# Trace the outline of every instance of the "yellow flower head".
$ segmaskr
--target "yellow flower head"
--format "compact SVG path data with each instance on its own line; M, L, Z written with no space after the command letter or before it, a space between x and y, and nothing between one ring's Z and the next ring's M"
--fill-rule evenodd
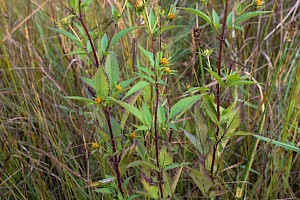
M92 142L92 147L93 149L97 149L101 147L100 146L99 143L95 142L93 144Z
M261 7L263 3L261 0L255 0L254 2L253 0L253 5L256 7Z
M160 64L163 65L167 65L168 63L168 62L167 58L164 58L164 57L160 59Z
M165 73L170 73L171 69L169 67L165 67L164 70Z
M94 100L96 104L100 104L102 100L100 99L102 98L98 97L94 99Z
M132 140L135 139L136 135L136 134L137 133L133 132L129 134L129 138Z
M115 86L115 89L118 91L122 90L121 84L120 86L119 84Z
M171 22L174 20L175 16L173 13L169 13L171 14L168 14L167 19Z
M144 8L144 4L143 0L136 0L135 4L135 8L137 12L142 12Z

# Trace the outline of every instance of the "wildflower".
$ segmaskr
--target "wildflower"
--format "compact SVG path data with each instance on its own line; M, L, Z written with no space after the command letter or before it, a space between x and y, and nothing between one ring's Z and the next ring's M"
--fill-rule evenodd
M189 83L186 83L185 86L186 90L189 90L191 87Z
M167 20L171 22L174 20L175 16L173 13L170 13L169 15L168 13Z
M129 138L132 140L135 139L136 135L136 134L137 133L133 132L129 134Z
M171 71L172 70L168 67L165 67L164 70L165 73L170 73Z
M119 84L115 86L115 89L118 91L122 90L121 84L120 86Z
M255 7L257 7L258 8L262 6L263 2L264 1L258 0L257 0L253 1L254 8Z
M206 49L202 51L202 53L205 57L209 57L213 51L213 49Z
M136 11L140 13L141 12L144 10L144 4L143 0L136 0L135 5L135 7Z
M97 149L100 148L100 144L96 142L93 142L91 146L92 146L93 149Z
M98 97L94 99L94 100L96 104L100 104L102 100L100 99L102 98Z
M161 58L160 60L160 64L163 65L167 65L168 63L168 62L167 58Z

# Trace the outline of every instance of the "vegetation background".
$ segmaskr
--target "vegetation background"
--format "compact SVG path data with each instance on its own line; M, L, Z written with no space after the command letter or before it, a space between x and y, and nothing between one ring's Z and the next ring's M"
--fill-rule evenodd
M124 35L112 49L116 58L121 82L135 77L132 83L114 97L123 97L138 80L148 80L136 66L148 66L149 62L139 46L149 51L159 49L161 58L167 57L167 64L160 61L162 78L168 85L158 85L154 83L133 92L133 96L127 102L142 110L149 105L150 122L158 124L143 128L138 120L131 113L117 138L117 151L113 150L106 125L103 107L67 99L66 96L76 96L87 97L85 86L80 77L92 78L96 71L92 51L82 54L73 53L78 48L73 41L49 28L63 29L73 34L77 33L79 38L86 42L88 38L79 19L71 15L73 1L59 0L1 0L0 94L0 199L158 199L162 194L158 188L162 183L166 199L240 199L300 199L300 122L300 88L299 35L297 30L299 18L299 0L284 0L266 1L260 6L255 5L258 1L228 1L227 15L241 8L250 12L259 10L272 11L246 20L240 25L244 30L225 31L225 40L222 54L221 77L234 73L248 77L252 84L238 84L232 89L221 90L220 105L225 109L234 104L232 112L239 113L230 118L236 123L231 136L219 138L221 143L228 139L220 151L215 135L217 127L206 105L210 98L215 101L216 85L220 84L208 69L211 61L211 69L217 72L221 31L214 30L203 18L198 17L200 39L195 38L196 14L180 9L174 10L170 5L176 3L176 7L196 9L196 2L200 11L207 14L215 10L223 24L225 1L212 0L203 5L205 1L183 0L176 1L150 0L143 9L149 11L151 7L157 10L153 13L161 26L180 25L164 32L158 42L154 43L146 27L138 28ZM93 0L87 9L82 10L82 19L97 47L105 32L109 39L126 28L147 25L136 11L136 1L114 0ZM162 124L163 117L156 121L155 109L159 104L168 115L179 100L188 96L193 97L192 91L202 92L199 87L209 86L207 99L201 99L182 107L170 121ZM124 115L129 114L119 102L111 106L109 111L115 127L119 127ZM159 133L158 145L160 154L171 159L170 165L159 163L171 169L156 169L155 133ZM115 160L120 165L123 193L118 186L115 177ZM168 19L168 13L174 13L175 20ZM159 94L158 101L154 95L156 87ZM218 107L217 103L212 103L213 110ZM119 15L114 17L113 6ZM216 150L216 161L211 161ZM205 49L213 51L207 56ZM219 119L221 128L228 129L230 125L224 128ZM159 13L160 7L166 13Z

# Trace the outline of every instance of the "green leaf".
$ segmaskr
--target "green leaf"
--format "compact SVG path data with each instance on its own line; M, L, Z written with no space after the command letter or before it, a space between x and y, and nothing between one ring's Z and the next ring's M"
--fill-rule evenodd
M91 79L83 77L80 77L83 82L88 85L94 89L95 89L94 81Z
M219 17L216 11L214 9L212 10L213 24L214 26L217 31L220 29L220 22Z
M90 99L78 96L67 96L69 97L65 97L68 99L82 101L88 103L93 103L94 101Z
M157 116L158 118L157 117L159 124L163 125L164 123L165 125L166 120L166 116L164 107L159 103L158 108L158 112Z
M191 169L191 171L189 175L193 180L194 182L198 187L204 196L208 196L209 189L212 187L213 183L213 182L206 169L204 165L202 164L200 164L200 170Z
M231 133L235 131L235 129L239 127L240 123L240 113L239 108L236 108L236 109L230 112L228 116L228 120L226 128L227 129L226 133Z
M216 72L212 71L212 69L206 68L206 69L217 81L221 86L224 86L225 84L221 78Z
M107 74L110 84L110 90L112 91L113 87L114 88L118 81L119 77L119 68L118 63L114 56L112 54L108 54L107 58L106 59L105 70Z
M153 66L154 68L154 57L153 53L146 50L140 46L139 47L139 48L142 52L148 59L150 62L152 67Z
M163 168L168 165L169 165L173 162L173 158L168 154L166 147L163 147L160 152L159 154L159 158L158 156L160 166Z
M185 26L183 25L170 25L168 26L164 26L159 30L158 35L158 36L165 32L165 31L176 28L181 28Z
M145 87L149 85L149 83L145 81L141 81L139 82L130 89L122 99L123 100L127 98L129 96Z
M253 136L259 139L264 141L269 142L277 146L284 148L284 149L294 151L298 153L299 155L300 153L300 148L297 147L291 144L284 143L274 140L270 139L260 135L254 134Z
M82 54L86 54L87 53L83 50L79 49L72 51L64 55L77 55L78 53L78 55Z
M110 97L111 101L112 100L128 111L136 117L142 122L144 123L143 119L143 115L142 114L137 108L127 103L119 101L115 99Z
M234 22L234 25L239 25L246 20L259 15L264 14L270 13L273 11L255 11L253 12L249 12L241 15L236 18Z
M233 25L233 12L230 12L228 16L227 15L226 25L229 30L231 30L231 29Z
M189 140L199 152L203 155L204 155L203 147L202 146L200 140L199 141L196 137L185 130L184 131L184 132L186 136Z
M154 165L153 164L146 161L140 160L136 160L138 161L134 161L130 163L127 167L128 168L132 167L141 166L147 167L153 170L158 171L160 170Z
M84 45L82 43L77 37L70 33L64 30L57 29L57 28L48 27L49 29L54 31L65 36L71 40L72 41L76 43L79 47L84 48Z
M99 52L103 53L104 52L107 50L108 44L108 38L106 33L105 33L102 38L100 44L100 48Z
M150 111L148 107L145 103L143 103L142 110L142 114L144 117L144 121L145 123L148 127L151 126L152 122L152 116Z
M159 199L159 190L157 186L151 185L150 185L143 177L141 181L145 190L149 196L150 198L155 199Z
M100 188L93 191L104 194L112 194L112 190L111 192L108 188Z
M163 168L163 171L171 170L172 169L185 166L191 164L190 162L184 162L180 163L174 163L167 166Z
M174 177L173 182L171 186L172 195L175 191L177 186L177 185L183 169L183 166L181 166L177 171Z
M105 74L102 67L99 67L97 71L93 80L94 82L96 92L96 96L101 98L105 98L108 95L109 91L109 87L106 75Z
M179 114L184 111L190 107L199 100L202 99L200 98L206 94L200 94L191 97L187 97L183 99L182 99L175 104L171 109L169 118L172 119L176 117L178 117Z
M209 17L209 16L202 12L196 9L190 8L179 8L185 10L189 12L197 15L204 20L209 24L212 26L212 23L210 18Z
M152 8L150 10L149 23L151 32L153 29L154 29L155 25L156 18Z
M121 38L130 32L140 27L131 27L126 29L125 29L121 31L114 35L112 39L111 40L110 45L109 43L109 48L113 47Z
M132 156L133 156L136 145L137 144L133 143L122 152L122 157L121 155L120 161L118 166L119 168L120 174L122 177L125 173L127 169L127 165L132 161ZM124 181L123 184L125 184L126 185Z

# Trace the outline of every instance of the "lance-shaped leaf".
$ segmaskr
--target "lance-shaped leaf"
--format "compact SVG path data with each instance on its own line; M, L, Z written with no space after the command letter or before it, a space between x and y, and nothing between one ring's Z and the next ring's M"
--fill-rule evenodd
M208 23L212 26L212 24L211 20L209 16L202 12L197 9L189 8L179 8L185 10L189 12L197 15Z
M255 11L253 12L248 12L237 17L234 22L234 25L239 25L246 20L259 15L264 14L270 13L273 11Z
M144 123L144 119L142 113L135 107L127 103L120 101L119 101L115 99L110 97L111 101L112 100L128 111L141 121L143 123Z
M127 98L129 96L145 87L149 85L149 83L145 81L141 81L139 82L130 89L122 99L123 100Z
M93 80L94 82L94 87L96 91L96 96L101 98L105 98L108 95L109 91L109 87L107 79L107 77L104 72L102 67L99 67L95 75Z
M70 33L64 30L61 30L56 28L48 27L49 29L54 31L65 36L82 48L84 48L84 45L82 43L77 37Z
M110 90L112 90L112 89L118 81L119 77L119 68L118 63L114 56L112 54L108 54L107 58L106 59L105 70L107 74L108 78L110 82Z
M109 43L109 48L110 48L116 44L121 38L130 32L140 27L131 27L126 29L125 29L121 31L114 35L112 39L111 40L110 45Z
M189 97L185 97L187 98L182 99L175 104L171 109L169 118L172 119L176 117L177 118L185 111L189 108L195 103L199 100L200 100L202 96L206 95L204 94L201 94L193 96Z

